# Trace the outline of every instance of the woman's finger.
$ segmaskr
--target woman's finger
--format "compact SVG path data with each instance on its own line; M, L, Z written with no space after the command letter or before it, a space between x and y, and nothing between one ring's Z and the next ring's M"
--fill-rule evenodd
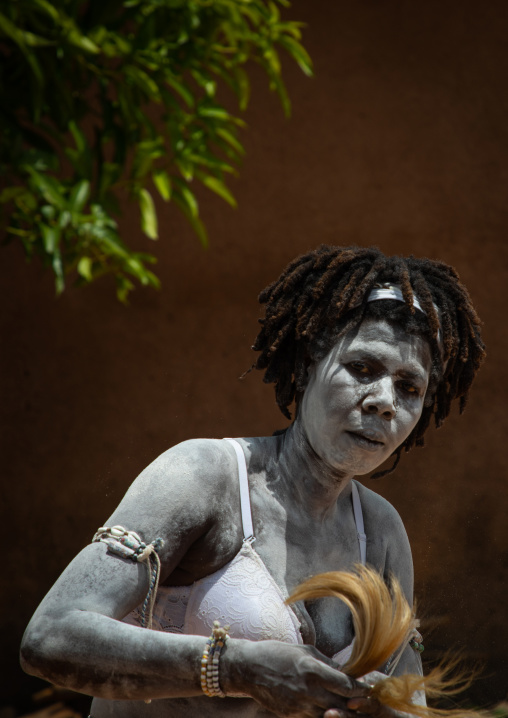
M324 665L321 671L322 676L321 685L327 690L338 695L349 698L366 696L371 687L363 685L352 678L341 672L336 669L330 668Z

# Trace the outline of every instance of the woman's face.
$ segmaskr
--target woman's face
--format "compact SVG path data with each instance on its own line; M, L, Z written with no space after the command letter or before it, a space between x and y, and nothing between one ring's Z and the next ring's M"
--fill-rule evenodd
M431 367L431 353L427 342L421 337L407 334L401 329L385 321L366 318L359 327L343 337L334 345L325 358L310 367L308 384L303 396L299 414L299 419L311 446L318 455L331 466L346 473L361 475L374 470L406 439L417 423L421 415Z

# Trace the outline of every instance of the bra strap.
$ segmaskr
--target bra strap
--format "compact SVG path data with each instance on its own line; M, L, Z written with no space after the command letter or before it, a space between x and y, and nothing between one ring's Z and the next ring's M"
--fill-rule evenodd
M236 440L229 438L224 439L231 443L236 453L238 468L238 474L240 493L241 511L244 540L249 541L251 544L255 539L253 532L253 526L249 490L246 460L245 455L241 446Z
M367 538L364 529L363 511L362 510L359 494L357 486L354 480L352 482L352 494L353 510L357 531L357 535L359 543L361 562L362 566L366 564L366 548Z

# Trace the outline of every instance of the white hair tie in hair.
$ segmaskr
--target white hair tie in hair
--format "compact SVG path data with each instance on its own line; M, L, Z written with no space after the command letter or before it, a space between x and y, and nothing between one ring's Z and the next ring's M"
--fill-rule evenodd
M405 303L405 300L400 286L395 284L383 283L376 283L367 298L367 303L385 299L393 299ZM424 314L427 314L421 305L416 295L413 292L413 306ZM432 302L433 306L440 322L441 316L440 311L436 304ZM438 331L438 341L441 346L442 343L442 337L441 328Z
M382 284L376 283L367 298L367 302L370 302L385 299L394 299L401 302L405 302L403 294L399 285L384 283ZM425 311L422 307L416 295L413 292L413 306L426 315ZM434 302L432 302L438 316L438 318L440 313L438 308Z
M371 302L384 299L394 299L401 302L405 302L400 286L395 285L383 284L376 284L368 296L367 302ZM423 309L417 297L413 293L413 306L425 314L426 313Z

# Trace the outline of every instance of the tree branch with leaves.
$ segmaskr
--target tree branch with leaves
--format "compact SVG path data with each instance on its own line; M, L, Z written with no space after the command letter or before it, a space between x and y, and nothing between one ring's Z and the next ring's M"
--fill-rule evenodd
M1 177L0 208L7 241L21 241L28 257L39 256L54 271L57 294L62 292L69 277L84 285L106 274L114 276L118 298L125 302L136 281L157 287L160 281L148 267L156 261L153 255L132 250L120 237L117 222L122 197L134 198L139 205L141 229L150 240L158 239L158 222L153 197L155 191L166 201L172 201L184 213L204 247L209 242L192 183L199 182L234 207L237 203L226 183L226 176L237 173L244 151L239 132L245 123L218 101L218 91L223 84L232 89L241 113L249 102L249 62L259 63L268 77L271 89L277 92L287 116L291 105L282 77L279 50L287 51L308 77L313 73L310 58L300 41L302 23L281 19L279 6L290 7L286 0L81 0L14 0L0 8L0 53Z

